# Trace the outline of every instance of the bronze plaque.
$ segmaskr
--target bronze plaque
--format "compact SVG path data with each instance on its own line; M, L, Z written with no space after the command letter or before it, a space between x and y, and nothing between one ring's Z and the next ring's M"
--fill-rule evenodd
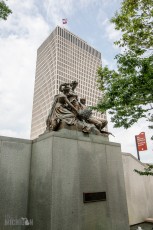
M83 201L84 203L97 202L102 201L106 201L106 192L96 192L92 193L83 193Z

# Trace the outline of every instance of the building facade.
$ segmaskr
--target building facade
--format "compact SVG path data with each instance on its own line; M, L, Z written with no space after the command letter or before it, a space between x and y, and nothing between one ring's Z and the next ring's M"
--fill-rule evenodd
M33 107L32 115L31 134L31 140L37 137L45 131L46 125L46 119L49 111L52 105L53 100L55 95L59 93L59 84L66 82L71 82L75 80L79 83L76 89L76 91L80 98L86 98L86 105L95 105L102 93L97 89L96 76L97 67L101 66L101 53L89 45L83 40L70 32L64 28L57 26L55 29L39 48L37 52L37 56L36 71L34 92ZM104 113L103 115L96 113L95 115L106 119L106 115Z

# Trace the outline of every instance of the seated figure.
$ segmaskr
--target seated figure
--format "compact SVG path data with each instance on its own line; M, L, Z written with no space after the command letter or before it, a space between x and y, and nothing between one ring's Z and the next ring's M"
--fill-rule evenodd
M87 123L88 122L95 125L97 129L101 132L103 132L103 129L107 124L108 123L107 120L100 118L93 117L92 115L87 119ZM87 109L86 103L86 99L85 98L81 98L80 101L81 108L82 110Z
M96 118L92 116L92 112L91 109L86 106L86 100L82 98L79 103L78 98L78 96L74 91L78 83L75 81L71 82L73 83L67 83L61 84L59 89L60 93L59 94L55 96L53 104L49 114L47 118L46 123L47 127L46 130L50 131L50 130L54 131L58 130L61 124L64 123L69 126L73 126L77 130L81 130L82 132L89 133L93 131L94 129L94 133L98 134L103 133L108 133L102 130L107 124L106 120Z
M65 84L60 85L60 94L56 95L54 98L54 100L51 111L50 112L46 121L47 129L48 130L57 130L58 127L61 121L63 120L69 125L75 125L76 123L76 119L77 111L76 109L68 99L68 95L70 94L70 88L69 84L65 83Z

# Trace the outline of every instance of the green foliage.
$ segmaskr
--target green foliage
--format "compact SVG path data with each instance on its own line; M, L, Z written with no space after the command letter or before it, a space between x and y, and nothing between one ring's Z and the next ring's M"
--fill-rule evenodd
M111 18L111 22L115 24L115 28L122 31L122 36L121 40L116 42L119 46L123 47L127 46L130 50L134 51L136 54L140 55L153 46L153 41L152 37L153 33L153 1L151 0L124 0L121 5L121 8L120 13L116 12L115 17Z
M12 13L12 12L3 0L1 0L0 3L0 19L7 20L8 15L11 13Z
M112 117L112 121L115 127L121 127L128 128L138 121L141 118L146 118L149 122L153 122L153 73L153 0L124 0L122 3L120 12L115 14L115 16L110 21L115 24L115 28L122 31L122 38L114 43L124 48L124 52L122 54L118 54L115 58L117 61L117 70L111 70L106 66L98 69L98 79L99 89L103 91L103 97L95 108L96 109L102 112L108 110ZM150 128L153 128L153 125L149 125Z
M153 176L153 170L152 172L153 168L153 165L148 165L148 167L143 169L145 170L144 171L140 171L135 169L133 170L140 175L144 175L149 176L149 175Z

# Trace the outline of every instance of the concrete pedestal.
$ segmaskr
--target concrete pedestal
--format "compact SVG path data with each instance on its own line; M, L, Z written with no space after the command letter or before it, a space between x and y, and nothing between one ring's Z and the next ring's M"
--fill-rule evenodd
M33 226L30 226L29 229L38 230L121 230L129 230L127 207L123 171L121 151L119 144L109 142L107 137L84 134L80 132L67 130L64 129L57 132L53 132L43 135L34 141L32 147L31 171L30 182L28 216L29 219L33 219ZM106 192L106 201L102 201L87 203L83 203L83 193L93 193L95 192Z

